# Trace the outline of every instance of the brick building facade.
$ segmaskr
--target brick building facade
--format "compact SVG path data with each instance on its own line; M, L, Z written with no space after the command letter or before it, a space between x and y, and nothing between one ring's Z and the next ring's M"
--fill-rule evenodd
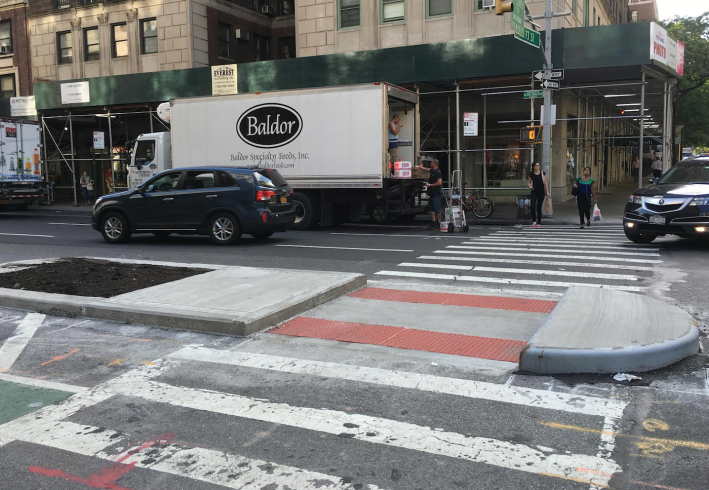
M629 7L631 11L632 21L635 22L657 22L659 19L658 9L656 0L629 0Z
M31 56L28 33L28 0L0 0L0 90L2 94L0 98L32 95L31 67Z
M282 38L294 37L294 15L291 0L282 1L275 10L271 3L257 0L102 0L32 0L29 9L29 25L32 50L32 79L63 80L191 68L220 64L255 61L280 57L279 42ZM226 42L232 51L219 56L220 45L223 50Z

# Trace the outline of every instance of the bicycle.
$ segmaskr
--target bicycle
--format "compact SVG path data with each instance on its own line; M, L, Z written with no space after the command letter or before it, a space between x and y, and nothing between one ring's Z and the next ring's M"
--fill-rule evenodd
M489 218L494 212L494 203L489 197L480 197L476 190L462 200L462 206L465 212L471 212L478 218Z

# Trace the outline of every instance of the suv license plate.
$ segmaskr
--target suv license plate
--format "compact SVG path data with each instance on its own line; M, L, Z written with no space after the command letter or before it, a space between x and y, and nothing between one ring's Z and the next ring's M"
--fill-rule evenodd
M665 225L666 221L666 217L665 216L653 215L655 216L651 216L649 221L651 224L664 225Z
M281 196L280 198L280 202L282 203L286 203L287 202L287 198L285 196Z

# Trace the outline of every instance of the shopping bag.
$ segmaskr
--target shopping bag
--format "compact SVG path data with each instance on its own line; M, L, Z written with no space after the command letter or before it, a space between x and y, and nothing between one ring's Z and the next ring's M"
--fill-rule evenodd
M546 200L545 201L545 206L544 210L546 214L550 214L551 212L552 205L551 200L552 200L551 196L547 196Z
M600 221L602 220L602 216L599 208L597 204L595 204L593 210L593 221Z

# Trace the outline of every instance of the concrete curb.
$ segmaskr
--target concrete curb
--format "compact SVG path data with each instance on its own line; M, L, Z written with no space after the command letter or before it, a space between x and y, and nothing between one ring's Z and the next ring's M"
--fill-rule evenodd
M638 315L627 304L627 295L632 294L618 291L606 291L602 293L606 302L611 293L616 299L617 305L607 304L607 308L599 312L591 322L568 322L568 317L561 326L557 320L558 315L568 314L568 310L578 309L578 294L570 294L574 290L584 290L590 288L570 288L520 354L519 365L520 371L538 374L597 374L625 372L645 372L665 367L699 352L699 331L693 318L678 307L644 296L632 295L651 306L649 315L658 318L657 312L662 310L664 319L669 318L673 320L671 325L666 325L667 336L662 339L643 340L642 335L637 335L634 340L626 341L625 345L600 346L598 340L594 346L572 345L550 345L549 339L561 327L566 328L569 338L583 338L589 329L602 339L605 335L609 344L613 343L613 331L617 332L619 337L628 337L627 332L634 332L653 329L652 325L643 322L637 323ZM673 328L676 333L676 337L671 337ZM563 339L557 344L564 344ZM547 340L539 340L544 336Z
M61 317L84 317L133 324L139 324L237 336L246 336L273 326L310 309L366 286L366 276L361 274L339 274L330 272L325 274L340 276L317 288L303 292L277 304L263 307L238 316L221 312L185 309L180 311L141 304L128 305L114 302L107 298L76 296L4 288L0 288L0 306L9 308L32 311ZM111 261L129 263L145 263L154 265L188 267L200 267L200 264L187 264L123 259L101 259ZM3 264L4 266L53 261L58 259L46 259ZM209 270L230 269L234 267L208 265Z

